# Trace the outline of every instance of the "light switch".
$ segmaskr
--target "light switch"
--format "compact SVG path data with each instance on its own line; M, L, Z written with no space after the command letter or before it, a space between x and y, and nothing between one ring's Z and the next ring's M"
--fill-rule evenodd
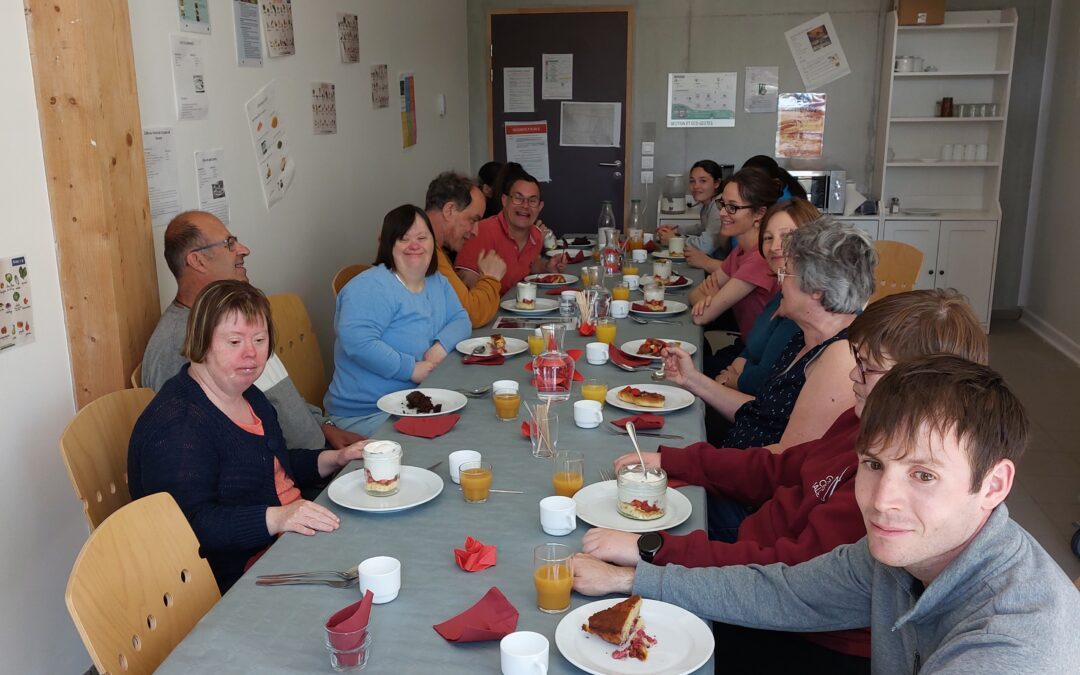
M654 167L654 156L650 155L643 155L641 158L641 169L648 170L652 170Z
M654 155L655 145L654 141L643 141L641 147L641 153L644 157L644 155Z
M650 171L641 171L641 184L653 184L654 175L653 171L649 170Z

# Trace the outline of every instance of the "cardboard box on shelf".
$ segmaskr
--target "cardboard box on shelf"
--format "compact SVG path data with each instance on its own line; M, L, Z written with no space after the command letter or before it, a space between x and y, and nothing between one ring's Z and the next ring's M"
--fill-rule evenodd
M899 25L938 25L944 23L945 0L895 0L895 6Z

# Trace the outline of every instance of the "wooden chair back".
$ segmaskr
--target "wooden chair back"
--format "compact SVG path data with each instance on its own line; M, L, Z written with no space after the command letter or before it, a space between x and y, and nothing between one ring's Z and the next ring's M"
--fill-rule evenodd
M336 296L345 285L353 278L372 266L364 264L353 264L345 267L338 271L331 282L332 290Z
M112 392L92 402L80 410L62 433L59 444L63 459L78 498L83 502L84 512L92 531L116 510L130 502L127 471L128 446L133 428L138 418L155 395L153 389L135 388Z
M922 268L923 253L914 246L898 241L878 240L873 243L880 257L875 272L875 290L868 302L872 303L884 297L913 290Z
M131 384L133 388L140 388L141 386L142 361L135 368L132 373L130 378Z
M162 492L135 501L121 508L92 533L76 559L66 587L65 601L77 629L99 673L138 675L152 673L221 596L208 562L199 557L199 543L187 520L170 494Z
M309 315L301 299L295 294L277 294L269 296L276 337L276 353L284 364L295 387L306 401L320 408L328 387L322 354Z

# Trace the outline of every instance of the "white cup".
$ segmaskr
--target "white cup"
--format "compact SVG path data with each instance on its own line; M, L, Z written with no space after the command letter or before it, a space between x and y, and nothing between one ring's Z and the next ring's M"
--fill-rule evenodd
M358 584L361 595L365 594L367 590L373 591L373 604L381 604L389 602L397 597L401 587L401 562L395 558L387 556L379 556L363 560L358 567Z
M669 239L668 246L669 253L675 255L682 255L684 252L685 239L681 236L676 236Z
M954 161L954 144L943 144L941 151L941 161Z
M622 279L628 286L631 291L635 290L639 287L640 281L640 275L623 275Z
M493 394L502 393L517 393L519 390L519 382L512 380L498 380L493 382L492 386Z
M628 300L613 300L610 305L610 315L614 318L618 319L628 317L630 304Z
M988 144L983 143L977 145L976 152L976 161L988 161Z
M648 252L644 249L636 249L632 251L631 257L633 262L638 263L645 263L647 260Z
M502 675L544 675L548 672L549 656L549 642L544 636L538 633L527 631L517 631L506 636L500 641L501 669Z
M964 145L963 156L963 161L969 162L976 161L977 153L977 145L973 143L969 143Z
M593 342L586 345L586 358L588 363L594 365L601 365L607 362L609 358L608 344L600 342Z
M460 467L463 463L481 460L481 453L474 450L464 449L466 450L460 450L450 453L448 460L450 475L453 482L460 485Z
M602 404L594 400L580 400L573 403L574 422L579 427L589 429L598 427L603 421Z
M564 536L573 532L577 528L576 511L576 503L573 498L562 496L549 496L539 501L541 527L546 534L554 536Z

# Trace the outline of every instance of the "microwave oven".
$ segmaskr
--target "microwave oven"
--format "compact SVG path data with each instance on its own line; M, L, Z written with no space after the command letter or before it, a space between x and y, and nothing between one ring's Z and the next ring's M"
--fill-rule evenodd
M800 184L806 191L808 200L823 213L832 214L844 214L846 191L846 171L840 170L798 170L789 172Z

